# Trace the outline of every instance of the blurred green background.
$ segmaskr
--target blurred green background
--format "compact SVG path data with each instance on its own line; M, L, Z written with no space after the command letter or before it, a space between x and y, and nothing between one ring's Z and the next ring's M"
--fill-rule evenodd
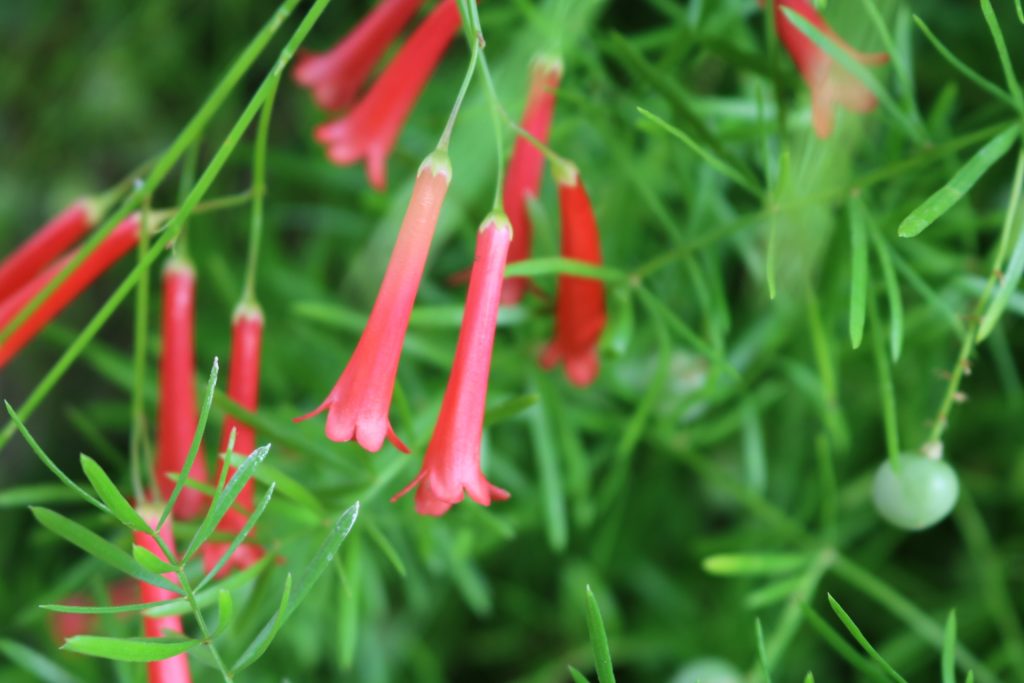
M267 233L258 284L267 320L261 416L275 430L270 463L312 490L323 510L276 497L259 536L285 559L235 595L243 610L224 648L242 650L275 608L286 569L302 569L325 531L322 522L360 499L363 513L334 565L246 681L567 681L569 663L594 676L585 621L584 586L590 583L602 607L619 681L669 681L695 658L717 656L760 681L754 620L760 618L774 680L887 680L848 634L825 600L831 592L888 661L910 681L937 681L945 615L957 609L961 655L980 682L1024 680L1022 501L1024 497L1024 396L1020 376L1024 304L1017 295L1001 327L974 355L965 404L954 407L944 446L964 489L954 516L931 530L911 535L882 523L870 502L870 481L886 454L872 334L888 339L891 310L876 252L891 255L906 311L902 355L892 364L900 440L907 452L923 445L1004 221L1016 149L988 172L968 197L915 241L896 238L898 221L946 181L984 139L973 133L1020 119L1009 107L961 77L927 42L910 17L917 13L957 56L998 85L1004 78L978 3L905 0L831 0L825 16L845 39L862 50L882 50L883 40L864 8L871 4L892 34L899 60L875 73L926 135L915 142L881 109L865 117L842 114L834 137L820 142L810 132L808 94L784 51L766 49L762 15L755 1L587 0L541 3L514 0L481 4L488 53L504 103L514 117L522 110L529 56L562 43L566 70L551 138L554 147L576 161L594 201L607 264L635 277L609 291L610 321L598 384L580 391L532 362L551 332L551 298L536 296L502 314L488 399L495 420L485 434L485 472L513 498L486 510L466 501L442 519L418 518L410 500L386 500L415 474L437 412L454 349L464 292L447 279L471 263L474 229L489 207L494 175L491 127L480 81L472 89L452 143L454 178L403 354L392 420L415 454L366 453L324 439L322 419L291 425L326 396L352 351L375 293L420 160L434 147L466 65L466 46L455 43L421 98L391 157L387 192L369 190L362 169L330 166L310 134L324 116L290 80L282 84L271 128ZM7 0L0 10L0 254L76 197L99 192L169 143L276 3ZM114 574L43 530L3 490L53 480L17 437L0 452L0 637L28 645L86 681L141 680L143 669L58 653L38 605L83 592L99 595ZM49 453L73 473L78 452L90 453L127 483L132 311L126 304L27 424ZM195 217L188 230L199 273L198 372L227 354L231 311L240 293L249 214L245 208ZM127 270L121 263L0 374L0 396L17 406ZM851 281L847 199L862 196L876 232L868 288L879 309L859 349L851 350L847 328ZM700 144L766 178L777 178L779 159L789 157L790 176L776 186L775 209L731 183L687 147L636 112L639 105L688 133ZM714 553L788 553L796 558L781 573L723 577L706 571L701 560ZM206 130L199 163L206 163L285 40L282 34ZM306 46L319 51L334 43L373 3L337 1L328 8ZM559 208L549 176L535 213L537 255L557 254ZM250 173L250 132L210 195L246 190ZM996 0L996 12L1020 74L1024 32L1010 0ZM42 501L123 542L113 522L76 503ZM766 243L776 221L779 296L770 302L765 281ZM0 682L36 680L23 667L0 656ZM139 623L106 619L100 632L131 636ZM173 176L154 198L157 206L174 205L178 182ZM153 300L151 380L156 380L158 302ZM215 680L213 670L196 660L196 681ZM554 276L536 280L551 295ZM779 101L787 128L779 135Z

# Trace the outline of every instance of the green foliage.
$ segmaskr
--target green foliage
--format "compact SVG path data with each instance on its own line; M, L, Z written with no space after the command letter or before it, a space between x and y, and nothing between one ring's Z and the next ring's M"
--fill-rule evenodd
M867 68L825 32L790 12L783 15L879 99L879 110L859 116L839 108L832 138L813 137L807 88L755 0L519 0L479 5L495 89L511 119L522 113L531 55L559 51L565 63L550 145L581 168L603 236L603 266L561 257L557 193L549 172L531 206L535 256L507 268L537 289L500 315L484 432L484 471L513 497L486 510L464 501L441 519L418 517L411 499L387 500L415 475L436 419L462 314L464 289L449 280L472 262L474 229L492 205L496 153L483 79L473 80L451 140L453 179L405 344L391 419L414 455L374 454L325 439L322 419L291 422L324 399L364 326L420 159L434 148L470 55L462 44L452 46L397 140L386 193L367 189L362 169L333 167L309 136L325 116L291 83L289 61L298 49L326 50L373 4L257 0L249 3L0 3L0 36L13 58L0 81L0 143L6 154L0 193L0 255L71 199L119 185L127 169L140 177L83 243L94 247L125 215L145 205L180 209L128 263L103 278L0 375L10 421L0 426L0 579L0 681L138 681L150 659L187 651L197 680L546 681L679 680L709 657L750 681L1024 681L1024 633L1015 564L1024 540L1012 521L1024 494L1020 420L1024 252L1020 61L1024 48L1022 3L885 0L818 3L838 36L860 51L886 50L890 65ZM132 532L152 533L131 504L140 494L129 463L152 449L159 300L147 281L186 231L198 272L197 364L229 363L229 320L239 297L257 291L267 320L260 409L247 411L209 383L191 457L213 456L220 424L229 414L255 426L261 449L221 457L238 470L214 486L205 518L173 524L180 557L169 561L131 542ZM602 376L585 390L534 366L549 338L558 276L595 278L606 285L609 319L601 347ZM942 455L959 477L961 497L950 517L915 535L889 526L872 503L872 478L882 462L895 473L922 452ZM165 587L180 598L113 605L112 587L124 577ZM217 529L247 482L257 487L255 510L237 534ZM142 617L182 615L186 639L139 639ZM244 543L261 545L267 555L245 570L219 576L227 557ZM90 633L53 643L55 616L88 616ZM199 548L209 540L231 545L221 564L206 571ZM205 211L209 202L241 197L253 209ZM248 238L253 224L262 225L262 250Z

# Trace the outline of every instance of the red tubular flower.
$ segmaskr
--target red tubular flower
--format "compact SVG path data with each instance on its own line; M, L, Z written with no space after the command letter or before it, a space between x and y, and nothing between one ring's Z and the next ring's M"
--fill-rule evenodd
M113 264L137 245L141 223L139 216L135 214L126 219L111 232L100 244L49 296L0 346L0 368L4 367L8 361L46 325ZM75 255L71 254L54 263L0 303L0 329L4 328L27 304L53 280Z
M486 506L493 500L507 500L508 492L489 483L480 469L480 452L488 379L506 259L513 231L506 217L492 214L484 222L479 230L463 319L451 372L439 416L419 474L410 484L392 498L392 503L418 485L415 508L419 514L439 516L464 498L464 492L477 503Z
M369 452L378 452L386 438L400 450L409 451L394 433L388 415L401 351L410 316L442 204L451 179L451 168L446 154L435 150L421 165L407 210L380 289L365 329L347 366L325 401L313 412L296 420L304 420L329 409L325 434L333 441L342 442L354 439Z
M508 167L503 189L503 202L515 235L509 251L508 262L513 263L530 257L532 243L532 228L527 209L528 200L538 197L545 157L530 141L520 136L516 141ZM556 93L562 73L561 60L539 59L532 65L530 89L521 123L522 128L546 144L554 109ZM505 281L502 298L503 304L513 304L521 300L529 281L524 278L510 278Z
M0 263L0 300L19 289L85 235L95 222L96 213L94 208L88 200L79 200L71 205L40 228L26 241Z
M298 56L293 73L296 82L310 89L317 104L327 110L340 109L351 105L373 68L389 45L422 5L423 0L382 0L357 26L329 51L317 54L305 52Z
M459 28L460 19L455 0L442 0L414 32L369 91L350 112L340 119L322 125L316 130L315 138L327 147L327 156L336 164L349 165L365 158L368 179L375 188L384 189L387 182L387 159L403 124L434 69Z
M596 347L606 322L606 315L604 286L600 280L562 274L558 280L556 299L555 337L542 355L541 364L548 369L559 362L564 362L567 378L578 386L587 386L597 378L599 363ZM561 208L562 238L561 252L564 257L597 265L602 263L600 237L590 201L576 168L569 163L563 168L556 168L556 174Z
M819 138L826 138L831 133L834 121L834 105L839 104L855 113L866 113L872 111L877 103L876 98L866 86L829 56L786 17L783 8L787 8L803 17L855 59L866 65L880 65L888 61L888 55L884 53L861 53L849 46L828 26L809 0L773 0L776 31L811 91L813 127Z
M191 677L187 655L183 653L169 658L148 663L148 683L190 683ZM147 637L161 637L170 633L184 633L181 617L176 615L159 617L143 617L144 632ZM168 589L140 581L141 602L155 602L181 597ZM167 557L156 541L148 533L137 531L133 535L135 544L147 549L161 559L167 561L174 560ZM169 517L159 531L160 537L172 553L176 553L172 528L172 518ZM150 526L155 529L160 516L160 511L157 507L144 506L139 509L139 513ZM162 575L173 583L178 583L177 578L173 572Z
M264 318L258 306L243 303L235 312L232 327L232 338L228 388L228 396L248 410L255 410L258 406L260 367ZM255 449L255 433L251 426L230 416L224 422L220 449L222 453L227 453L231 432L235 432L234 452L247 455ZM259 560L264 553L257 545L247 543L239 546L217 575L224 576L233 569L243 569ZM234 535L240 532L248 519L248 515L231 508L218 525L218 531ZM207 572L213 569L227 550L231 543L217 542L207 542L203 547L204 568ZM235 503L247 512L251 512L254 505L253 484L251 480L245 484Z
M198 421L196 398L194 344L195 294L195 272L191 265L182 259L173 256L167 263L163 272L162 352L159 371L160 383L157 434L156 480L164 500L169 498L175 486L168 474L181 474L191 448ZM198 491L185 486L175 503L174 514L181 519L191 519L204 513L206 508L205 496ZM187 476L199 482L206 482L208 478L203 449L202 445Z

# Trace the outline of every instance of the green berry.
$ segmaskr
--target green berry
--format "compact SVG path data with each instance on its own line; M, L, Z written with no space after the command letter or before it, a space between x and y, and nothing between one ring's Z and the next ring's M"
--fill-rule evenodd
M952 467L943 460L932 459L916 454L904 454L900 456L898 470L894 469L890 461L883 462L879 467L874 478L873 491L874 504L881 517L896 527L908 530L922 530L940 522L953 510L959 495L958 477Z

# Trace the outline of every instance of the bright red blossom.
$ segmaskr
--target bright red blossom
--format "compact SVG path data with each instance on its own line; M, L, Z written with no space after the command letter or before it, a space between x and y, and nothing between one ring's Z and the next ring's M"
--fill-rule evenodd
M834 126L834 108L837 103L854 112L865 113L872 111L877 104L876 98L867 87L819 47L785 16L782 8L787 8L803 17L855 59L866 65L880 65L888 61L888 55L884 53L861 53L844 42L821 17L810 0L774 0L775 20L776 31L811 91L812 101L812 119L815 132L821 139L829 136Z
M295 81L311 90L317 104L328 111L344 108L351 105L373 68L390 44L422 5L423 0L382 0L358 25L330 50L318 54L307 52L299 53L293 72Z
M169 658L148 663L148 683L190 683L191 677L187 655L183 653ZM163 637L169 634L184 633L181 617L176 616L143 617L144 633L149 638ZM141 602L157 602L181 597L171 590L140 581ZM137 531L133 533L134 543L154 553L157 557L166 561L174 561L167 557L156 541L147 533ZM172 525L172 520L169 516L159 531L159 536L172 553L176 553ZM155 529L160 516L160 509L154 506L144 506L139 509L139 513L150 527ZM172 572L162 575L173 583L178 584L177 576Z
M9 337L0 344L0 369L4 366L44 327L101 275L122 257L137 245L141 223L138 215L134 214L117 226L46 299L38 308L21 323ZM43 270L11 295L0 301L0 329L4 328L26 305L54 279L75 255L73 252Z
M494 500L507 500L508 492L489 483L481 471L480 454L488 380L506 259L513 231L506 217L491 214L478 231L476 253L471 273L464 314L452 368L439 416L419 474L409 485L393 497L393 502L416 486L416 511L425 515L442 515L453 505L461 501L466 493L477 503L487 506Z
M71 205L40 228L0 263L0 300L13 293L24 285L86 234L95 222L96 210L88 200L79 200Z
M384 189L387 183L387 160L403 124L433 71L459 28L460 19L455 0L442 0L413 33L368 92L349 113L339 119L322 125L316 130L315 138L326 146L328 158L340 165L349 165L365 159L368 179L375 188Z
M532 226L528 212L528 202L538 196L544 164L544 155L530 141L520 136L516 141L507 170L503 188L503 202L515 235L510 247L508 258L510 264L530 257L532 243ZM562 73L562 65L559 59L537 59L532 66L530 88L521 122L522 128L546 144L554 109L556 93ZM502 303L511 304L520 301L528 284L527 278L510 278L505 281L502 298Z
M386 438L399 449L408 452L407 448L394 433L388 417L400 355L411 313L442 204L451 179L451 168L446 154L434 152L420 167L412 195L376 300L360 340L342 375L326 399L314 412L297 419L302 421L327 410L326 434L329 439L340 442L355 440L368 451L378 452Z
M596 379L599 369L599 361L596 347L606 323L605 292L603 283L596 279L561 274L558 279L556 302L555 337L541 357L542 366L549 368L560 362L564 363L567 379L579 386L587 386ZM590 201L576 168L568 164L556 172L561 210L562 238L561 252L564 257L597 265L602 263L600 237Z
M167 263L163 272L162 350L159 369L160 385L157 434L156 481L164 500L169 499L175 485L167 474L181 474L191 448L198 421L198 412L196 400L194 336L195 306L195 271L187 261L173 256ZM182 489L174 507L174 514L180 519L191 519L204 513L207 507L204 494L187 486ZM207 482L208 478L203 450L202 445L187 476L198 482Z

